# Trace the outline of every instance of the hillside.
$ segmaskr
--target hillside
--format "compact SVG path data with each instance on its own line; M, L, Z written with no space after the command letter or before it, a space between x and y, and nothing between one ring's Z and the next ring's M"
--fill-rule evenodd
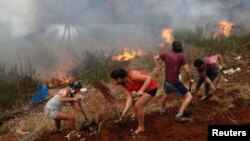
M226 75L221 77L216 94L211 98L205 101L200 99L202 91L195 95L191 104L188 108L189 116L192 120L187 123L177 123L174 119L182 99L174 95L171 95L168 100L169 113L166 115L160 115L158 111L161 100L162 92L162 85L160 84L158 93L146 107L145 124L146 130L141 137L132 138L129 134L130 129L136 128L136 121L130 118L120 123L115 123L116 116L113 107L115 105L121 110L125 101L120 89L114 86L112 83L106 84L111 90L111 95L116 99L112 103L108 103L101 93L92 86L88 86L88 90L86 94L86 100L84 104L84 108L87 112L88 116L96 120L98 124L98 133L93 133L83 132L79 135L71 134L70 139L65 137L71 132L66 129L67 125L63 123L63 134L56 134L53 130L54 126L52 121L43 117L43 108L45 103L41 103L21 114L4 122L1 130L8 129L0 138L0 141L13 140L20 140L36 129L47 125L44 131L34 138L35 141L45 141L66 140L77 141L81 140L96 141L103 140L101 141L120 140L128 141L135 140L146 141L163 140L195 140L200 141L207 140L207 125L217 124L219 125L224 124L233 125L246 124L250 124L250 110L249 108L250 104L249 87L250 79L246 76L250 75L249 58L246 54L240 62L232 59L228 62L232 66L241 67L241 71L230 75ZM66 106L66 110L77 116L77 122L79 128L84 119L81 113L76 113ZM152 75L157 76L157 79L160 83L163 76L163 72L156 73L152 71ZM50 89L50 97L58 90L54 89ZM231 56L227 55L226 57L229 61ZM130 114L132 114L134 110L130 109ZM188 82L184 84L188 86Z

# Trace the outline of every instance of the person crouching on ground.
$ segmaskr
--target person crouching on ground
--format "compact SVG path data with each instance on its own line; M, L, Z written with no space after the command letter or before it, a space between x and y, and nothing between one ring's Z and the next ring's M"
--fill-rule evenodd
M223 66L224 66L223 61L223 59L221 55L219 54L215 54L217 55L211 55L213 56L206 57L202 59L197 59L195 60L193 65L197 68L197 72L199 73L199 78L197 82L195 92L192 93L195 94L196 94L200 88L200 87L203 83L205 81L204 85L205 93L205 94L201 99L205 100L209 94L209 90L211 86L212 91L214 91L216 90L216 86L212 83L217 77L219 73L220 69L221 71ZM219 60L221 65L218 65L217 62Z
M124 93L125 93L127 98L124 110L123 110L122 115L121 115L123 119L132 105L133 104L135 111L136 117L138 121L138 128L131 134L132 136L137 135L144 131L145 130L144 123L144 113L143 109L146 104L156 95L157 91L157 85L155 80L150 76L145 73L146 72L135 70L131 70L128 72L125 70L121 68L118 69L111 72L110 77L115 81L117 85L122 85L124 89ZM136 92L137 95L140 96L136 102L134 101L132 96L132 92Z
M181 42L175 40L172 44L172 51L165 52L158 55L154 57L154 60L158 68L159 66L158 61L162 60L165 64L165 71L164 94L162 98L162 103L160 111L161 115L167 113L166 104L168 94L174 93L180 96L184 96L184 100L177 115L176 116L176 121L180 122L184 122L189 121L189 119L183 116L183 114L192 99L192 95L184 85L179 79L179 73L182 66L183 66L184 70L188 73L190 80L191 83L195 82L192 78L190 70L186 60L183 54L182 53L182 46Z
M61 124L61 120L65 120L69 122L70 130L76 130L76 125L75 121L76 121L74 116L61 110L62 109L66 103L70 103L73 109L77 110L78 111L82 111L77 103L81 98L80 94L77 93L79 93L82 86L80 82L75 81L69 83L69 87L64 88L61 90L47 102L44 110L45 112L45 116L50 118L54 120L56 128L58 133L60 133Z

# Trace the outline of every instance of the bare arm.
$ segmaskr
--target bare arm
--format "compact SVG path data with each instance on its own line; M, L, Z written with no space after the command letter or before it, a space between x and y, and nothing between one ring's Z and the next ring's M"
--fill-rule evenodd
M62 102L72 102L76 101L76 98L74 97L67 97L70 92L70 89L68 88L66 88L62 90L62 92L60 100Z
M215 91L215 88L211 80L206 76L204 80L206 81L204 82L207 82L209 84L213 91ZM197 83L195 90L193 93L194 94L196 94L199 90L201 86L201 85Z
M77 101L81 102L80 99L81 98L80 94L77 94L73 97L77 99L76 101L71 102L71 104L72 108L78 111L82 111L81 110L80 106Z
M225 64L224 63L224 61L221 55L222 54L216 54L218 55L218 59L221 65Z
M80 107L77 102L71 102L71 104L72 108L78 111L81 111Z
M197 84L194 92L192 93L195 94L199 91L201 85L199 85Z
M124 88L124 93L125 93L127 98L126 99L126 103L124 109L122 113L122 117L124 117L125 116L132 105L132 96L130 92Z
M190 80L190 82L194 82L191 72L189 68L188 64L185 64L183 67L185 71L188 75Z
M155 57L153 58L157 68L161 67L160 66L159 62L160 60L160 56L158 54L157 56L153 56Z
M224 61L221 55L222 54L216 54L218 55L218 59L220 63L219 69L221 70L226 67L224 63Z
M214 92L215 90L215 88L211 80L207 77L206 76L205 80L210 86L211 87Z

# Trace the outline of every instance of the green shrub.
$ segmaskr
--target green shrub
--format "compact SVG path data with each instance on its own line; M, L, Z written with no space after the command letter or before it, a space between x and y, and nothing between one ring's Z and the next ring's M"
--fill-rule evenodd
M146 54L146 55L141 57L141 63L145 65L144 68L148 71L153 71L156 65L153 58L156 54L157 55L158 54L149 53L151 54Z
M214 36L215 31L217 30L215 26L209 25L205 28L201 27L196 27L196 29L195 30L187 29L183 29L175 30L173 34L175 39L178 40L179 40L188 45L196 46L197 47L201 47L205 48L207 54L218 53L222 53L222 54L230 51L234 51L235 52L239 50L238 48L243 44L249 42L249 40L250 34L242 35L238 35L235 33L227 37L223 36L224 35L219 35L215 37Z
M74 77L75 77L85 84L89 84L94 81L102 81L107 82L110 80L109 73L114 69L119 67L123 67L126 63L127 62L121 62L113 61L111 55L107 56L105 52L103 50L99 49L100 50L91 51L87 51L83 52L79 59L77 60L79 60L76 65L72 70L72 73Z
M212 45L213 41L214 40L210 37L212 36L207 35L203 28L201 27L197 27L195 31L194 31L190 29L182 29L174 31L174 38L177 40L179 40L188 45L193 45L199 47L207 47Z
M20 65L19 69L17 65L9 66L4 65L6 64L0 63L0 91L1 95L0 102L0 112L4 112L4 110L19 107L28 103L31 99L32 95L35 91L38 80L38 76L35 71L31 65L29 61L28 60L23 69L22 65Z

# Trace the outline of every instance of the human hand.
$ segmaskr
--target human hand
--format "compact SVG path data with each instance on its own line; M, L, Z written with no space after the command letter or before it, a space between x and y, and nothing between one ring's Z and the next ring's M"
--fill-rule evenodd
M190 83L194 83L194 79L190 79Z
M121 122L124 118L125 114L124 116L120 111L118 114L119 118L114 121L116 123Z
M135 91L131 93L133 101L137 101L139 98L140 97L145 93L143 91L139 91L135 92Z
M153 71L155 72L160 70L159 69L158 67L157 67L155 67Z
M219 70L223 70L223 69L227 68L226 64L222 64L220 65L219 66Z
M144 92L140 90L136 92L136 93L139 97L143 95L144 93Z
M189 92L193 95L194 95L199 91L195 90L194 92Z
M154 70L155 71L163 71L163 68L159 67L161 66L156 66Z
M127 113L123 112L121 114L120 120L121 118L121 120L125 118L126 114Z
M82 101L86 98L84 96L80 95L80 100Z
M223 68L223 66L221 65L219 65L219 70L220 72Z
M80 100L81 98L82 97L78 94L77 93L74 97L74 101L76 102Z
M216 91L216 88L213 84L211 87L212 91Z

